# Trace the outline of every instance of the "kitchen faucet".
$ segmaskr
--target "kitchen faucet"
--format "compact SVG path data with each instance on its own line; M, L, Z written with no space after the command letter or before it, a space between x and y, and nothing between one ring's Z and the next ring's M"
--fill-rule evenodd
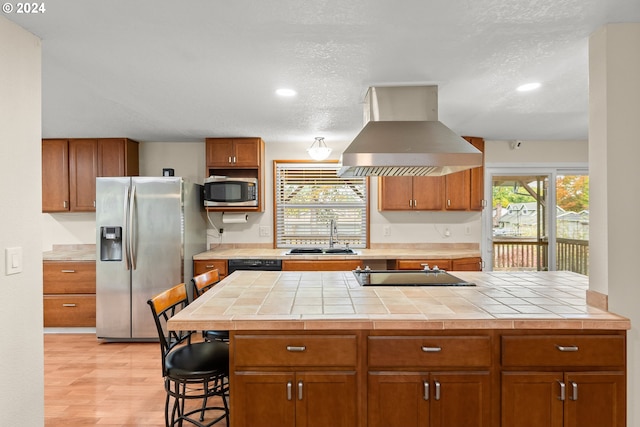
M335 241L337 237L337 227L335 219L331 219L330 222L330 227L329 244L329 248L333 248L334 246Z

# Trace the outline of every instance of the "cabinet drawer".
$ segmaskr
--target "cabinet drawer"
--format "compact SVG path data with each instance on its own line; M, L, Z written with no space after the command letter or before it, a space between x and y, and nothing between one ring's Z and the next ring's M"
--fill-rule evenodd
M557 366L610 366L624 366L626 355L624 337L619 335L592 335L588 336L574 335L550 335L548 336L502 336L502 365L506 367Z
M58 294L62 293L81 294L92 294L96 292L96 263L93 261L82 262L72 261L45 261L43 264L43 294Z
M44 303L44 327L96 327L96 300L94 295L49 295L44 297L43 305Z
M284 260L282 263L282 271L347 271L354 270L358 267L362 266L361 260L356 259L354 260L327 260L323 261L311 260Z
M425 267L421 264L428 264L430 269L434 267L434 266L438 266L438 268L446 270L451 270L451 261L446 259L442 259L434 260L424 259L420 260L414 259L416 260L396 260L396 270L421 270Z
M218 269L220 277L221 279L227 275L227 260L194 260L194 276L198 275L210 270L214 269Z
M294 367L303 366L335 366L348 367L356 365L357 357L357 341L355 335L279 335L269 336L247 335L236 335L234 344L235 366L242 366Z
M436 367L486 367L491 365L491 338L487 336L424 336L408 337L386 336L374 336L368 338L368 362L370 367L423 367L427 368Z

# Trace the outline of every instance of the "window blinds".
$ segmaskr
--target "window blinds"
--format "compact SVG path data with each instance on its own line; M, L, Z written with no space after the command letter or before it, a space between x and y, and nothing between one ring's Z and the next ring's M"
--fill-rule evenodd
M334 236L334 242L341 247L346 244L354 248L362 248L366 246L367 208L367 186L365 177L341 178L337 177L338 163L276 163L275 201L276 205L276 246L282 248L313 246L328 246L329 242L331 219L335 220L337 232Z

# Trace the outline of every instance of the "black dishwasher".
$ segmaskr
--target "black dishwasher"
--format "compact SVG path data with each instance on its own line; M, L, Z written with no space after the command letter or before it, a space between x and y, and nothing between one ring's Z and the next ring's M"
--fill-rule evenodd
M238 270L244 270L281 271L282 269L282 261L275 259L228 259L228 275Z

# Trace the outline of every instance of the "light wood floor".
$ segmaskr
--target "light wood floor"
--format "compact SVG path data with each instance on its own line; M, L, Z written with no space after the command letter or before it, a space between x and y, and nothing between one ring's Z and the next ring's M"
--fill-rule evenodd
M98 341L94 334L44 334L45 426L164 426L164 402L165 396L163 380L161 372L160 347L158 343L106 343ZM226 423L222 421L215 426L225 427Z

